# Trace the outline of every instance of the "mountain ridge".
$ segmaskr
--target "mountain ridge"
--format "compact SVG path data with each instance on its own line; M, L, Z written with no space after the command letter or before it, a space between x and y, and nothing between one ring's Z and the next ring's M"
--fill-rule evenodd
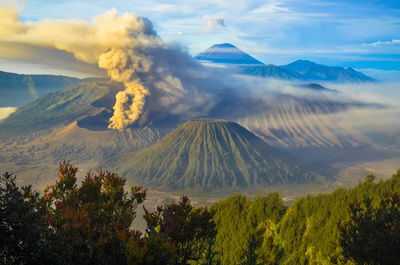
M284 69L278 66L271 64L267 64L269 65L259 66L246 67L241 71L240 72L241 74L254 76L266 78L270 78L286 80L296 81L301 79L301 75L289 69Z
M304 80L316 80L333 81L344 82L348 81L357 82L371 82L376 80L367 76L362 73L357 71L350 67L346 68L335 66L328 66L320 64L307 60L297 60L289 64L280 66L282 68L296 72L302 75Z
M61 75L32 75L12 73L3 71L0 71L0 107L5 107L12 106L12 107L24 105L46 94L63 88L75 83L94 80L96 78L88 78L82 79Z

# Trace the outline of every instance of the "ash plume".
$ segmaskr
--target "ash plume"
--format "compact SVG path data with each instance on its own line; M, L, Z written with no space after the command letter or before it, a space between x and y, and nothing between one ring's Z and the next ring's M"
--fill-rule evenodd
M28 57L38 48L54 49L73 54L77 60L90 64L97 64L99 68L106 70L109 77L113 80L124 83L125 89L117 93L113 116L110 119L109 128L121 130L136 122L144 112L149 96L154 97L154 101L173 112L186 111L182 106L182 99L196 93L196 88L190 85L185 87L181 79L190 79L190 71L199 66L190 56L179 48L162 42L154 30L150 21L138 15L125 13L119 17L116 8L93 18L91 22L76 20L47 20L36 22L19 22L16 9L2 7L0 11L0 26L6 26L7 30L0 30L0 57L10 57L10 46L17 45L19 50L15 55ZM176 59L181 62L175 63Z

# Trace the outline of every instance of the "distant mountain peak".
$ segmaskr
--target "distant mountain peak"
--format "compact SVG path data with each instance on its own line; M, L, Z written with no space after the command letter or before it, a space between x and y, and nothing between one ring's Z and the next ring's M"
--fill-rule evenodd
M322 65L312 61L303 59L304 60L297 60L293 62L288 64L289 65L280 66L288 69L300 72L304 71L305 69L318 68L318 67L327 68L331 66Z
M222 43L218 44L213 45L203 52L200 53L195 57L197 60L214 63L234 64L243 65L264 65L264 64L248 54L244 52L235 46L229 43Z
M324 91L335 92L339 92L336 90L330 89L323 86L317 83L305 83L307 84L303 84L299 85L299 87L308 89L318 91Z
M219 44L215 44L210 47L211 48L232 48L240 50L237 47L229 43L221 43Z
M297 60L291 63L292 64L306 64L311 65L315 65L318 63L312 62L314 61L300 59L298 60Z

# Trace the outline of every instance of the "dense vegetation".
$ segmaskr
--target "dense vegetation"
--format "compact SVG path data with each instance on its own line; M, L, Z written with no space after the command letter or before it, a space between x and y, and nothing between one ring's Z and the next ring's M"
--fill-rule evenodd
M305 169L298 164L294 158L267 144L254 134L238 124L230 121L210 119L200 119L186 122L149 148L127 155L126 154L111 161L108 166L122 175L137 183L152 187L161 187L171 189L202 189L211 190L236 187L245 188L278 183L301 183L313 179L316 174Z
M175 202L159 208L154 212L146 212L144 217L148 224L148 230L145 235L131 227L133 221L136 216L136 208L146 199L146 191L143 187L132 186L129 193L124 190L125 180L117 175L106 171L100 171L94 174L88 173L80 186L78 186L76 176L77 168L65 162L60 164L57 183L47 187L43 195L35 194L30 187L18 188L15 183L15 177L5 172L1 179L0 196L0 229L1 233L0 248L0 263L5 264L186 264L191 260L201 260L203 256L201 250L214 236L215 231L210 212L205 208L193 209L187 197L182 197L180 202Z
M194 208L187 197L182 197L180 201L159 206L152 212L146 209L144 217L148 225L144 234L134 229L132 222L136 216L136 209L146 198L146 190L141 187L132 186L129 193L124 189L125 179L106 171L87 174L81 185L77 185L76 174L77 168L67 163L61 163L56 184L48 186L42 195L33 191L30 187L17 187L14 176L6 173L1 177L0 194L0 264L399 264L400 242L400 169L392 178L385 181L375 182L374 175L367 176L365 181L348 190L341 188L331 193L299 198L289 206L284 206L278 193L270 193L266 196L258 195L251 199L239 194L214 204L209 208Z
M345 264L354 258L352 253L353 249L361 251L360 239L353 239L355 232L359 233L359 228L355 224L358 216L371 211L379 212L390 207L394 215L382 217L381 223L386 223L394 232L387 232L385 240L380 239L379 244L375 244L373 249L364 250L363 255L376 253L389 248L388 244L394 246L395 251L390 254L399 253L398 235L400 228L399 202L393 203L397 197L389 194L395 194L400 192L400 170L390 180L374 183L374 176L367 176L364 182L349 190L341 188L329 194L322 194L315 196L306 196L298 199L289 207L285 209L280 199L274 198L279 196L270 194L265 198L256 197L253 202L240 194L213 205L212 209L216 210L215 221L217 228L217 236L216 249L220 251L222 264L239 264L243 250L239 247L252 240L252 236L256 238L259 245L255 252L258 256L258 263L263 264ZM366 224L364 234L379 232L378 226L370 226ZM356 204L362 208L357 208L358 214L354 214L354 209L349 210L349 206ZM376 216L369 214L368 220L377 220ZM355 263L358 264L384 264L380 262L373 263ZM347 245L351 253L343 249ZM262 209L255 214L254 209ZM398 237L388 240L391 236ZM364 201L371 201L366 205ZM363 226L366 221L361 220ZM391 252L386 250L382 253Z

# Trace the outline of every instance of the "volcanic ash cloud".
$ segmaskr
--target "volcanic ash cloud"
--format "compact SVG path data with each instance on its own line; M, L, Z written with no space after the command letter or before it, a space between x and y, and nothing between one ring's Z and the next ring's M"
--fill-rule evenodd
M139 119L146 106L148 96L154 94L161 98L157 101L173 104L184 96L186 92L179 79L171 72L170 61L174 53L181 53L182 58L188 57L181 52L170 47L161 41L154 30L150 20L134 14L125 14L118 16L117 11L113 9L101 15L94 17L91 22L76 20L45 20L37 22L23 22L19 21L16 9L3 7L0 11L0 29L8 29L0 31L0 57L8 58L12 57L19 58L24 57L28 58L40 48L40 50L57 50L73 54L76 59L91 64L97 64L101 68L106 70L111 79L125 84L125 90L119 92L116 96L116 101L113 115L110 120L109 128L122 130Z

